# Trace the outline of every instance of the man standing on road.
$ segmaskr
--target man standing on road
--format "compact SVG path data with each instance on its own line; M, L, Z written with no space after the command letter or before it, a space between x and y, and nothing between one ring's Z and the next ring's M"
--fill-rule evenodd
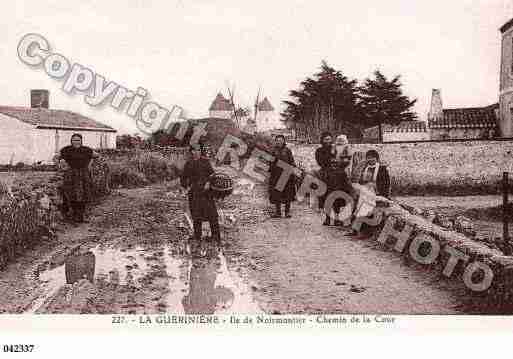
M210 191L209 177L215 172L208 158L202 157L202 147L198 144L194 144L190 146L192 158L186 162L181 179L181 185L188 190L189 207L193 223L194 233L194 239L200 240L202 233L202 225L203 221L208 221L210 225L213 240L220 241L220 237L219 218L215 201Z

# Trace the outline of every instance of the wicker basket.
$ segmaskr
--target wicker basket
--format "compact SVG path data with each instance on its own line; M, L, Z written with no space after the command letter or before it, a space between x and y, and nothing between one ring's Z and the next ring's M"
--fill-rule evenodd
M214 198L224 198L233 193L234 185L234 181L226 173L220 172L216 172L210 176L210 192Z

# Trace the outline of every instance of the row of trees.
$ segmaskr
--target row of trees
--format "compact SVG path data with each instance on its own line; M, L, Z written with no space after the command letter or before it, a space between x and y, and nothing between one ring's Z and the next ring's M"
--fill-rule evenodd
M290 100L283 102L287 106L282 114L284 119L291 128L295 129L298 136L311 142L317 141L321 133L327 130L337 133L343 133L353 138L361 137L363 129L373 126L387 124L396 125L403 121L410 121L416 119L416 114L410 110L416 102L403 95L399 75L389 80L378 70L374 72L373 77L366 79L361 86L355 79L350 79L323 61L319 72L301 82L299 89L290 91Z

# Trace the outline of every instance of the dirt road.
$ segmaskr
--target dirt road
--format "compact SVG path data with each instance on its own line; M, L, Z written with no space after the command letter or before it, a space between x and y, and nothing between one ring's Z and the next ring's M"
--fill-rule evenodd
M457 288L437 276L406 263L395 253L378 249L373 241L354 239L341 229L321 227L319 215L304 205L295 204L292 219L269 219L264 187L258 186L252 191L244 189L231 196L221 207L237 219L237 227L225 228L221 245L188 240L190 234L184 218L185 199L172 185L164 184L145 188L118 191L92 210L90 223L74 227L68 224L62 228L57 242L44 243L28 252L0 273L0 311L6 313L194 313L373 313L440 314L457 313L462 307L457 298Z

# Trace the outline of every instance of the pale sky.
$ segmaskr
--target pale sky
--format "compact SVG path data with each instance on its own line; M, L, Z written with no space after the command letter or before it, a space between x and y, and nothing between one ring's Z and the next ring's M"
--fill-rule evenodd
M252 105L259 86L275 107L284 108L280 102L288 98L288 90L296 88L301 80L317 71L323 59L349 77L363 80L378 67L387 77L401 74L405 93L419 101L415 108L421 120L426 118L432 88L441 88L444 107L477 106L488 105L498 101L500 53L500 26L513 17L513 2L509 0L443 0L415 1L409 0L313 1L171 0L91 1L36 0L10 2L0 25L2 72L0 87L4 95L1 105L29 106L29 89L34 88L50 89L50 107L79 112L112 126L121 132L135 133L134 121L123 112L118 113L109 107L95 109L85 103L83 94L67 95L61 90L62 82L50 78L42 68L32 69L17 58L17 44L26 33L38 33L48 39L53 50L132 90L142 87L148 90L152 100L169 109L175 104L184 107L192 117L205 117L215 95L221 90L226 94L226 81L236 85L236 102L242 105Z

